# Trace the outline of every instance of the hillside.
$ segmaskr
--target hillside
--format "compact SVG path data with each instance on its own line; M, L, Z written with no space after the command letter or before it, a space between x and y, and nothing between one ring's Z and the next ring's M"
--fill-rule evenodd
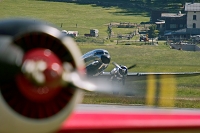
M39 19L55 24L58 27L64 30L70 30L79 31L79 35L83 35L89 32L90 29L99 29L99 37L104 39L108 37L107 30L107 25L110 23L130 23L139 25L142 22L149 22L152 9L153 10L166 10L169 12L175 12L183 10L183 5L184 1L176 0L172 1L170 0L166 1L162 0L145 0L147 1L141 0L75 0L77 1L71 0L30 0L32 1L26 0L5 0L0 2L0 19L14 17L25 17ZM113 30L113 34L116 36L119 34L128 34L131 32L136 31L138 27L133 28L122 28Z
M149 21L149 17L147 12L142 12L142 10L134 9L135 11L131 13L126 9L115 6L108 6L106 7L102 6L98 6L94 4L86 4L74 3L63 1L57 2L53 1L31 0L33 1L25 0L8 0L4 1L0 1L0 19L14 17L24 17L40 19L54 24L58 27L62 29L69 30L74 30L79 31L79 34L82 35L89 32L90 29L94 28L99 29L99 33L102 38L107 36L106 29L107 31L107 25L111 22L124 22L139 23L143 21ZM130 32L125 30L122 32Z

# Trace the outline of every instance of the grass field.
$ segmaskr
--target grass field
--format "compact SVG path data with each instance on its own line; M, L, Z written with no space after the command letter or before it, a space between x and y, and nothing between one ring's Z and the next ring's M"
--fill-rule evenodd
M118 8L118 7L113 6L109 7L95 6L94 4L85 4L61 2L55 2L39 0L3 0L1 1L0 2L0 18L20 17L24 17L40 19L54 24L62 29L69 30L74 30L79 31L79 34L82 35L86 33L89 33L90 29L94 28L99 29L99 36L102 37L107 37L107 33L106 32L107 28L107 24L111 22L125 22L138 23L138 24L143 21L149 21L149 17L146 14L148 13L140 11L140 14L132 15L126 14L127 10ZM125 29L123 32L127 32ZM61 26L62 23L62 28ZM77 28L76 26L77 23Z
M99 29L99 37L105 39L107 36L107 24L114 22L126 22L135 23L146 22L150 20L149 14L141 9L131 8L120 8L114 5L108 6L98 6L94 4L86 4L62 2L54 2L42 0L0 0L0 17L1 19L17 17L41 19L41 20L52 23L61 29L70 30L74 30L79 31L80 36L86 33L88 33L91 28ZM138 64L135 68L130 70L130 72L191 72L196 71L200 72L200 62L199 58L200 56L200 52L195 52L179 51L171 49L163 43L159 42L158 46L146 45L117 45L111 41L106 41L100 45L100 44L91 43L91 44L82 43L78 43L78 44L83 54L84 53L97 48L102 48L106 49L110 52L112 60L120 64L128 66L135 64ZM200 107L199 100L197 99L200 95L200 86L199 77L193 77L187 78L188 77L177 79L176 96L179 99L175 100L175 107ZM105 95L95 94L90 95L90 92L89 95L86 95L82 103L110 103L133 104L141 104L145 103L145 99L142 97L136 99L117 96L118 97L113 97ZM134 30L134 28L122 28L118 29L113 29L114 34L126 34ZM111 64L107 69L109 72L113 67ZM181 98L196 98L191 100L183 99Z
M135 64L138 64L135 68L130 70L129 72L193 72L200 71L200 62L198 59L200 55L200 52L178 51L179 50L170 49L167 45L163 44L157 45L159 46L145 45L140 46L130 45L82 45L82 44L78 46L81 48L82 54L90 50L101 48L107 49L111 55L112 61L128 66ZM200 90L200 86L199 77L184 77L180 78L176 78L177 86L176 85L175 101L174 103L176 107L186 107L199 108L200 106L199 102ZM109 103L128 104L145 104L145 95L143 94L135 98L117 96L113 97L105 95L100 95L94 94L90 95L90 92L84 99L83 103L101 103L103 104L107 102ZM140 89L145 88L146 82L141 82L142 86L138 88L132 88L135 89ZM108 72L114 67L111 64L107 69ZM170 85L170 82L167 84Z

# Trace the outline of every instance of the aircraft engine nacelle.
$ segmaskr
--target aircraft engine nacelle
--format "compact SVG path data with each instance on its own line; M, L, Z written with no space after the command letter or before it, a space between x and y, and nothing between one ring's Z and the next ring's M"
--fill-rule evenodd
M30 132L28 133L34 132L38 133L53 132L57 130L63 121L67 118L77 102L81 100L82 96L80 90L68 85L64 87L62 86L58 86L52 89L48 87L38 87L28 81L23 73L20 70L19 72L8 74L5 78L1 77L0 86L0 132L18 132L16 133ZM75 71L76 69L79 73L83 73L85 67L83 61L80 60L81 54L78 48L71 38L63 35L60 30L54 27L42 22L34 20L20 19L9 19L0 21L0 47L4 45L4 43L9 43L19 48L23 51L23 56L22 63L28 60L41 60L46 62L48 66L54 64L55 62L60 65L64 62L69 62ZM46 72L46 76L50 75L49 82L55 79L51 79L55 73L54 68L56 69L56 65L55 67L50 70ZM5 72L13 71L9 67L5 69ZM11 53L7 53L8 57L18 51L14 50L15 52ZM10 65L15 65L16 62L13 63L11 59ZM8 38L9 41L1 41L5 39L3 38ZM6 54L3 58L7 59ZM6 74L0 74L1 76Z
M112 77L118 79L119 80L123 78L125 76L127 76L128 70L126 66L122 66L121 64L120 68L116 67L110 72Z

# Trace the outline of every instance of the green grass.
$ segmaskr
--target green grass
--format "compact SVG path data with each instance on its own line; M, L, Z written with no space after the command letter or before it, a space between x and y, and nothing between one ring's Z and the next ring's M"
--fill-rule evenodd
M128 72L193 72L200 71L200 59L199 61L200 52L184 51L180 51L172 49L162 43L158 43L161 44L157 46L147 45L136 46L134 45L95 45L79 44L80 50L81 48L82 53L86 53L86 52L94 49L101 48L107 49L110 53L112 60L120 64L124 65L129 66L133 64L137 64L137 67L133 68ZM200 106L199 100L200 92L200 80L199 76L195 77L188 77L176 78L177 84L176 88L175 103L174 103L176 107L180 107L199 108ZM131 104L145 104L145 93L143 93L135 98L115 96L113 97L105 95L98 94L92 95L86 95L82 103L98 103L102 104L106 103ZM144 89L146 86L146 82L141 82L137 88L132 87L132 89L136 90ZM110 72L114 66L112 64L105 70ZM196 100L186 100L183 98L196 98ZM134 82L129 84L131 86L137 84Z
M50 2L46 1L28 0L2 0L4 1L0 1L0 18L20 17L24 17L40 19L54 24L58 27L60 27L61 29L70 30L74 30L79 31L79 34L82 35L90 32L90 29L94 28L99 29L99 33L100 37L104 38L108 36L106 32L107 28L107 24L111 22L125 22L138 23L138 24L143 21L149 21L149 17L145 16L137 15L126 15L124 12L127 10L114 7L106 7L96 6L91 4L87 5L73 3L61 2ZM125 33L128 31L121 31ZM62 25L62 29L61 27L61 23ZM77 23L77 27L76 29L76 25Z
M173 72L180 71L200 71L200 61L198 61L199 55L200 57L200 52L196 52L180 51L172 49L171 49L166 45L155 46L149 45L136 46L134 45L91 45L83 44L85 45L80 44L79 46L81 49L82 53L86 53L87 51L99 48L107 49L110 53L112 60L113 61L117 62L117 63L129 66L133 64L137 64L137 67L129 71L137 71L141 72L158 71L162 72L173 71ZM107 68L109 69L107 70L111 70L112 66Z

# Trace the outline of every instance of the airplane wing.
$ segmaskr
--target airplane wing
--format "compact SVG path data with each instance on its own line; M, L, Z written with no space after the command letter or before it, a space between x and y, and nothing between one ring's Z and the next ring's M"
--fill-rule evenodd
M156 79L161 78L170 78L171 76L178 77L184 77L195 76L199 76L200 74L200 72L153 72L151 73L128 73L126 80L126 81L139 80L145 80L150 76L154 76L152 77Z
M180 77L185 77L196 76L200 76L200 72L143 72L139 73L141 72L137 72L135 73L128 73L126 79L126 81L132 81L145 80L150 76L154 76L152 77L156 79L161 78L169 78L170 76L171 74L171 76ZM110 72L103 72L102 74L97 77L99 78L110 78L111 76Z

